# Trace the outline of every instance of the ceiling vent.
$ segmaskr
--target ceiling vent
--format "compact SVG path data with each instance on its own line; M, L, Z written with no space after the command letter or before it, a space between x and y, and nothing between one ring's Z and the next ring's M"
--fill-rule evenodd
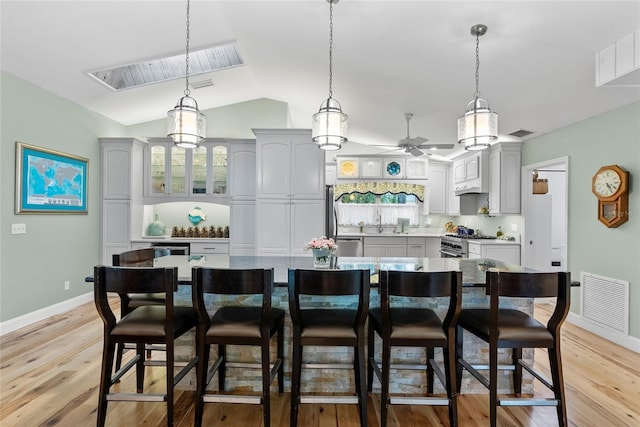
M522 129L519 129L512 132L508 133L508 135L513 136L520 138L521 138L525 137L534 133L534 132Z
M185 54L167 57L87 73L92 77L112 89L117 91L181 78L185 78ZM189 52L190 76L203 74L244 65L236 40L225 44Z

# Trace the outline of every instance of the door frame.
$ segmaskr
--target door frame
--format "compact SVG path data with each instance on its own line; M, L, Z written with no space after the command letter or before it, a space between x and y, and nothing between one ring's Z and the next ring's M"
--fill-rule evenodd
M533 191L533 186L532 175L534 170L547 168L551 166L555 166L562 165L565 171L565 204L566 208L564 213L565 237L564 239L566 256L564 270L568 271L569 255L568 223L569 211L569 157L565 156L557 158L543 161L532 164L522 166L521 185L521 211L523 219L523 235L521 241L521 249L522 253L521 260L528 260L529 245L525 244L534 236L527 236L527 229L526 225L529 199Z

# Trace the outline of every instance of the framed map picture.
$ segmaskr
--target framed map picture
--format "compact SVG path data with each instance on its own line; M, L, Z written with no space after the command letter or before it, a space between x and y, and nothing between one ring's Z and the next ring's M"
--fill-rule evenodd
M43 213L66 214L87 214L87 193L88 159L23 143L16 142L16 200L15 209L17 214L36 214Z

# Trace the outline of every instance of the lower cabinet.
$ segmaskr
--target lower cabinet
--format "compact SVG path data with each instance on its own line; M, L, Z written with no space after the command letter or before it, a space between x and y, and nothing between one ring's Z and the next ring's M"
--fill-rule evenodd
M512 243L500 244L484 244L473 242L468 242L468 258L486 258L512 264L520 265L520 245Z
M440 248L440 237L416 237L396 236L382 237L384 236L366 237L364 239L364 257L407 257L422 258L426 257L433 258L440 258L439 248Z
M193 255L219 254L229 254L229 242L191 242L190 245L190 254Z
M233 256L252 256L256 255L256 230L255 226L256 210L256 202L251 200L234 201L232 200L230 208L230 220L229 253Z

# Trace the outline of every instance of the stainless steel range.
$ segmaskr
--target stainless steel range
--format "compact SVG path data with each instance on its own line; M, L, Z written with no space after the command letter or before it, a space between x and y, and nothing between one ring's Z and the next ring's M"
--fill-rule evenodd
M468 258L468 240L493 239L497 238L492 236L472 235L446 234L441 237L441 243L440 250L441 258Z

